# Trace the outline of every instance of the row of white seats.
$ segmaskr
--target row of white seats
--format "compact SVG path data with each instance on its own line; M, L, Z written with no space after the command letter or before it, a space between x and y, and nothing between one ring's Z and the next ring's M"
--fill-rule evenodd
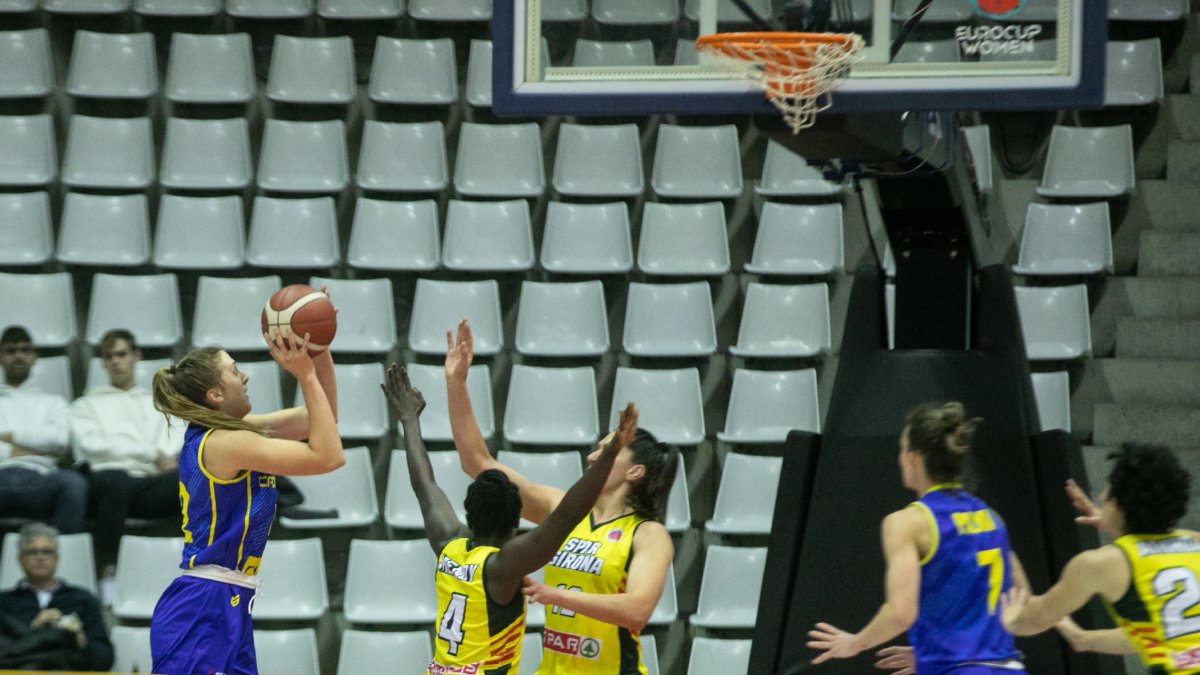
M306 19L314 14L313 0L39 0L7 0L2 11L6 13L31 13L39 9L52 15L122 15L131 11L143 17L210 17L223 13L234 19L263 20ZM488 21L491 17L491 0L317 0L316 15L330 19L380 19L397 18L405 13L414 18L429 21Z

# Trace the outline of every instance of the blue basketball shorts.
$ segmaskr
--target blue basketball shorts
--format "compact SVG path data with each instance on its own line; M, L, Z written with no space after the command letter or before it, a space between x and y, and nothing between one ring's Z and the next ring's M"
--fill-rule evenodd
M170 584L158 601L151 622L150 638L154 673L165 675L258 675L249 606L254 594L253 590L212 580L181 575Z

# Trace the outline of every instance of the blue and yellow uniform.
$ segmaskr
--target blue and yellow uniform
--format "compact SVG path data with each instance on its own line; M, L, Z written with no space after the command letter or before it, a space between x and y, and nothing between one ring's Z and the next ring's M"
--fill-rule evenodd
M1025 672L1011 635L1003 628L999 614L1001 594L1012 585L1012 572L1009 563L1011 549L1004 523L984 502L955 484L936 485L910 506L924 513L932 530L931 547L922 560L918 619L908 632L919 675L956 675Z
M1128 534L1113 541L1130 562L1131 580L1128 592L1114 603L1104 602L1118 626L1122 628L1153 675L1200 673L1200 542L1186 534L1144 535Z
M208 473L203 465L204 449L212 430L191 423L186 430L179 460L179 484L184 542L181 565L184 574L172 582L157 602L151 624L152 671L177 675L240 675L257 673L250 614L259 564L275 514L275 476L246 470L233 479L219 480Z
M515 675L520 659L526 612L524 597L518 590L507 604L496 603L487 595L485 581L486 561L500 549L492 546L473 545L466 537L449 541L439 556L435 575L439 612L435 629L435 655L427 670L428 675L442 675L452 673L477 673L481 675Z

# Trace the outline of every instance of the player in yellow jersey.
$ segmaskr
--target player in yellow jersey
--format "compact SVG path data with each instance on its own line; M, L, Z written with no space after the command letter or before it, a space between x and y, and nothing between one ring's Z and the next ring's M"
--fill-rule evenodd
M1115 538L1114 543L1079 554L1066 565L1059 580L1046 594L1030 598L1025 589L1015 589L1006 599L1003 617L1007 628L1016 635L1031 635L1056 625L1076 650L1119 654L1137 652L1154 675L1200 673L1200 533L1175 528L1187 509L1191 479L1171 450L1160 446L1127 444L1109 459L1116 459L1098 508L1072 483L1067 490L1077 507L1086 514L1078 521L1091 524ZM1119 628L1085 632L1071 621L1068 615L1083 606L1094 595L1100 595Z
M639 636L660 598L673 556L673 544L662 522L678 459L678 450L656 441L650 433L640 428L631 442L615 441L623 446L591 513L576 526L545 569L545 584L529 581L522 591L532 600L548 606L539 675L644 674ZM451 426L464 471L472 477L496 468L504 472L519 489L523 505L522 516L533 522L542 522L564 499L563 490L531 482L515 471L498 463L491 455L475 420L465 382L473 354L469 324L463 319L455 336L447 335L446 375ZM597 463L601 449L588 456L589 463ZM612 443L612 433L601 441L600 449Z
M635 434L637 410L631 403L621 414L621 427L601 450L594 464L562 498L557 507L533 531L516 535L522 506L518 490L502 471L483 471L469 487L466 498L467 526L462 525L444 492L437 486L421 435L419 417L425 405L421 392L412 386L405 370L394 364L388 368L387 384L383 387L389 403L403 426L411 484L420 504L428 540L438 558L435 575L439 609L435 626L436 648L434 658L427 668L428 675L451 673L477 673L481 675L515 675L519 665L525 622L525 602L520 590L524 576L547 564L573 525L592 508L622 447Z

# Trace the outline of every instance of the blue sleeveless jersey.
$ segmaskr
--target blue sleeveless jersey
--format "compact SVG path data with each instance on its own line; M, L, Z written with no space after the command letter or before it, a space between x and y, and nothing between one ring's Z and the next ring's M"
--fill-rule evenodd
M184 546L181 567L185 569L201 565L212 564L253 575L257 573L261 558L275 514L276 499L275 476L247 470L232 479L224 480L213 478L203 467L204 446L212 430L189 423L179 459L180 497L183 519Z
M954 485L935 487L910 506L923 512L930 521L934 536L930 551L922 561L919 617L908 633L920 675L933 675L945 672L960 664L1007 661L1021 658L1011 635L1005 631L1000 620L1000 595L1011 587L1012 574L1009 558L1011 548L1004 523L982 500Z

